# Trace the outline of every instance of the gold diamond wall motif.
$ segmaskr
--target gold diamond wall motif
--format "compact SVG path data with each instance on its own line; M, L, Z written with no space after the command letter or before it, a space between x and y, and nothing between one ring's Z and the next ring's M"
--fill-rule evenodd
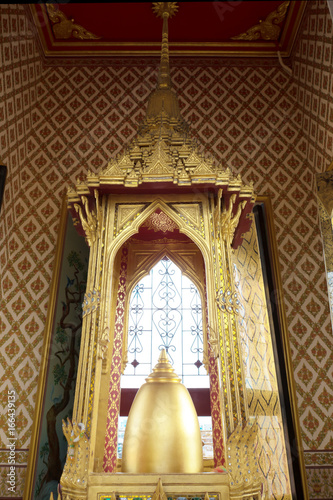
M234 277L240 303L238 320L241 337L242 356L245 376L245 386L249 408L250 420L257 418L261 439L259 443L258 456L259 467L266 479L264 486L268 498L291 499L291 493L285 444L275 365L267 307L255 225L252 224L250 231L246 234L241 248L233 253Z

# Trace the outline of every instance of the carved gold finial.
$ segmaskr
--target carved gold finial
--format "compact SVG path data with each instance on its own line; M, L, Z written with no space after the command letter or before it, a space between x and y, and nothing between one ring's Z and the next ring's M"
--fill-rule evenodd
M99 39L102 37L95 35L79 25L74 22L74 19L68 19L64 13L60 11L59 7L56 8L54 4L46 4L47 11L51 20L53 24L52 28L54 35L56 39L67 39L72 37L80 39Z
M176 373L175 373L169 360L165 349L162 349L158 362L153 369L153 371L146 380L146 382L180 382L180 379Z
M264 21L259 21L259 24L256 25L247 30L246 32L236 36L230 38L233 40L256 40L260 39L267 40L278 40L281 31L281 27L276 25L281 23L284 19L286 15L290 0L283 3L274 11L269 14Z
M171 83L169 65L169 59L168 36L168 19L172 17L177 11L178 7L176 2L153 2L153 10L155 14L163 19L162 44L160 70L158 80L158 89L168 89L171 87Z

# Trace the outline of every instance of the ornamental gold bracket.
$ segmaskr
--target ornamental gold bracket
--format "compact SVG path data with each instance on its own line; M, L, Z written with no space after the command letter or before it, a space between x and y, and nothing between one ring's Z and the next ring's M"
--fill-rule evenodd
M101 207L99 201L99 194L97 189L95 189L94 193L96 201L96 210L92 209L91 211L89 208L89 204L88 200L86 196L81 196L81 201L84 207L86 216L85 217L83 213L82 208L78 203L74 203L74 207L76 211L79 215L81 221L82 227L86 235L86 238L89 246L91 246L100 236L102 225L102 212Z
M61 485L63 489L64 496L66 499L67 487L70 491L74 486L81 494L86 491L87 485L88 458L89 454L89 440L85 432L85 425L82 423L71 422L68 417L66 422L62 419L62 425L63 433L67 441L68 445L66 461L61 479Z
M214 329L208 325L208 329L209 333L208 338L208 344L213 355L215 360L219 358L220 354L219 344L219 340L218 335Z
M75 23L73 19L68 19L66 15L61 11L58 6L57 9L54 4L46 4L46 8L50 19L53 23L52 30L56 39L68 39L72 37L83 40L84 39L94 40L95 39L100 39L101 37L94 34L90 32L80 25Z
M283 3L274 11L269 14L264 21L260 20L258 24L250 28L245 32L236 36L230 38L233 40L249 40L249 41L262 39L263 40L274 41L278 40L281 31L281 27L276 25L281 23L284 19L286 15L290 0Z
M245 207L247 201L239 202L236 213L233 217L232 214L237 195L235 193L230 197L228 209L224 208L221 212L221 205L223 190L219 188L218 195L217 204L214 213L214 222L215 230L220 240L225 240L228 246L231 246L236 228L238 225L242 211Z
M98 358L103 360L105 359L104 356L106 350L109 342L110 342L109 333L109 327L106 327L98 340L99 349L98 352Z

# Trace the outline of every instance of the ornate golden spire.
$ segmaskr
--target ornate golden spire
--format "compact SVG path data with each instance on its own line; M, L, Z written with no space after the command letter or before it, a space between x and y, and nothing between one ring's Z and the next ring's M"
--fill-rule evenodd
M176 13L178 9L176 2L153 2L153 10L157 17L161 17L163 20L162 41L161 60L158 81L158 89L170 89L171 85L170 73L169 66L169 58L168 35L168 19L172 17Z
M150 123L150 128L155 129L157 124L159 129L162 122L172 120L172 127L182 124L177 95L171 89L171 83L169 63L168 30L168 19L172 17L177 11L178 7L175 2L159 2L153 4L153 9L157 17L161 17L163 21L161 57L157 88L150 96L148 104L146 118L157 123ZM156 121L158 118L158 124Z

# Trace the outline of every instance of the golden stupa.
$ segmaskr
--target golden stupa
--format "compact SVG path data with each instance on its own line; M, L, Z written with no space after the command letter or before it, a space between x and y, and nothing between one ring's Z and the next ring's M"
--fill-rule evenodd
M122 472L133 473L197 473L203 471L203 458L200 428L195 408L190 395L188 391L174 371L167 357L165 349L163 349L157 364L138 392L134 400L129 414L124 437L122 465Z

